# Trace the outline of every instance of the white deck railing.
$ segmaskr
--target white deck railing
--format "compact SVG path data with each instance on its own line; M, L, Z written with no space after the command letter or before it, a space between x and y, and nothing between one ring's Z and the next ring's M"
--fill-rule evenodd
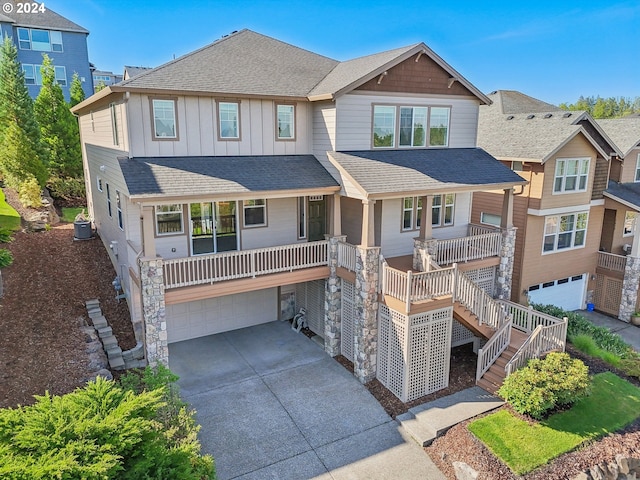
M519 330L528 334L532 333L539 325L545 327L554 325L564 322L556 317L537 311L530 306L528 307L509 301L503 300L497 300L513 318L513 326Z
M352 272L356 272L356 246L345 242L338 242L338 266L346 269Z
M328 265L328 240L249 250L227 252L186 258L168 259L164 261L164 280L166 289L206 284L229 280L248 278L282 272L289 272L306 268Z
M478 350L478 356L476 376L476 382L484 375L500 356L502 353L508 346L511 340L512 325L509 317L502 327L500 327L484 346Z
M454 281L454 267L426 272L404 272L393 268L384 263L383 268L382 293L403 301L407 304L407 310L410 310L410 304L452 294Z
M603 268L611 270L616 271L624 272L626 267L627 260L627 256L618 255L605 252L598 252L598 257L597 266Z
M467 230L467 235L470 236L482 235L483 234L500 232L500 228L495 226L469 223Z
M525 342L514 355L504 368L507 376L516 370L526 365L530 359L539 357L553 351L564 351L567 326L567 320L548 326L538 325Z
M459 302L463 305L477 317L480 325L485 324L496 330L502 327L508 320L506 310L495 300L476 284L466 275L456 269L457 273L454 300Z
M436 262L441 265L449 265L455 263L487 258L500 255L502 241L502 234L499 232L494 232L451 239L439 240L437 246L437 255Z

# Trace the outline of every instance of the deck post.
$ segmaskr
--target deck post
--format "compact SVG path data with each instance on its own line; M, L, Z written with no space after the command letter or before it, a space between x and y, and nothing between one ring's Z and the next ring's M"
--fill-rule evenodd
M146 357L149 365L154 366L161 364L168 366L169 360L167 329L165 314L165 293L163 273L163 259L144 257L139 259L142 300L143 317L145 332L145 343Z
M334 236L328 238L328 244L327 248L328 256L328 264L330 271L329 277L325 283L324 335L324 344L325 352L332 357L339 355L341 351L342 331L341 315L342 301L342 282L337 273L339 242L346 242L346 236Z
M504 300L511 300L512 279L516 240L517 227L508 227L502 229L502 242L500 252L500 262L498 266L497 277L497 281L496 298Z

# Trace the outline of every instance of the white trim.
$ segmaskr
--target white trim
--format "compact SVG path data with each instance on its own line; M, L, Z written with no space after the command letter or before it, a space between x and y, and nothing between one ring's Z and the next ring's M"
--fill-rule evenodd
M544 223L543 230L542 255L546 255L584 248L586 247L589 218L589 211L583 211L581 212L576 212L554 215L547 216ZM570 246L559 249L558 246L558 242L560 234L561 217L570 215L574 215L574 221L572 231L562 232L562 234L571 233ZM554 234L547 234L547 220L553 217L557 217L557 222ZM554 236L554 246L552 250L545 250L545 244L546 238L552 235ZM577 229L578 217L580 214L586 214L586 220L584 229ZM575 245L576 233L579 231L584 231L583 242L581 245Z
M636 166L634 174L634 183L640 182L640 179L638 178L640 171L640 153L637 154Z
M480 217L480 223L486 225L501 227L501 215L493 214L495 213L486 212L482 211ZM485 215L489 215L497 218L498 219L498 223L494 223L485 221L483 219Z
M593 206L593 202L589 204L584 204L580 205L568 206L546 209L539 210L533 209L528 209L527 214L535 216L551 216L561 214L567 214L585 211L589 211L591 206Z
M154 209L155 223L156 235L159 237L164 236L179 235L184 234L184 208L183 204L179 203L174 203L172 204L160 204L155 206ZM180 230L172 232L160 232L158 220L159 216L164 215L171 214L175 214L180 213ZM159 212L157 208L163 206L178 206L180 210L174 211L170 210L165 212Z
M103 181L101 177L97 176L96 179L96 183L97 189L99 192L103 192Z
M623 224L623 234L622 236L626 238L634 236L636 228L636 224L638 220L638 212L630 211L626 210L628 211L625 211L625 216ZM635 214L635 216L631 221L631 229L629 233L626 233L625 231L627 220L627 214L629 214L630 213Z
M592 159L589 157L559 157L555 159L555 165L552 190L552 195L583 193L589 190L589 177ZM566 190L567 170L567 163L570 161L578 161L577 171L575 178L575 189L571 190ZM556 192L556 181L558 178L562 178L562 188ZM557 172L561 161L564 165L564 172L560 177ZM584 188L580 188L580 183L581 177L585 177L585 183ZM582 174L583 167L585 160L587 164L587 172Z
M242 221L243 228L251 228L264 227L268 225L267 214L267 200L263 198L253 198L255 199L242 200ZM246 215L247 209L257 209L262 207L263 213L263 222L254 224L247 224L246 219L247 219ZM245 202L259 201L263 201L263 205L246 205Z

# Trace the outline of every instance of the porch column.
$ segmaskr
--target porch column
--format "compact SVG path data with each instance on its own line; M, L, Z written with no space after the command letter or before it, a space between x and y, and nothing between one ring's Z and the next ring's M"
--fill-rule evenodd
M165 297L163 273L163 260L159 258L144 257L139 259L141 287L143 319L145 332L145 341L146 357L150 365L154 366L160 363L168 367L169 360L167 330L165 314Z
M357 247L356 264L355 304L356 316L354 338L354 374L363 384L375 378L377 365L378 305L379 268L380 248L376 247L371 248Z
M339 192L333 195L332 202L333 202L332 209L331 235L336 236L341 236L341 196Z
M508 229L513 227L513 213L514 199L513 188L504 189L503 204L502 208L501 223L501 229Z
M420 223L420 232L419 237L414 239L413 260L413 269L419 271L429 271L428 258L430 256L437 257L437 240L432 239L432 217L433 195L422 196L422 207Z
M626 322L630 322L632 314L636 311L636 307L638 296L638 290L640 283L640 219L637 219L634 226L634 235L632 243L632 247L630 255L626 259L626 263L623 281L622 292L618 318Z
M330 272L329 276L325 284L325 297L324 346L326 353L333 357L339 355L341 351L341 279L337 276L338 256L338 242L342 242L346 241L346 236L333 236L328 239L329 243L329 252L328 256Z
M426 240L432 238L432 219L433 195L422 196L422 208L421 215L420 234L420 238Z
M156 253L154 231L154 211L152 206L142 206L142 230L143 248L144 256L150 258L156 257Z
M374 247L375 245L374 214L374 208L375 200L362 200L363 207L362 232L361 247Z
M511 300L512 278L514 262L516 234L517 228L512 226L501 229L502 239L502 243L500 253L500 262L498 266L497 279L497 285L496 298L504 300Z

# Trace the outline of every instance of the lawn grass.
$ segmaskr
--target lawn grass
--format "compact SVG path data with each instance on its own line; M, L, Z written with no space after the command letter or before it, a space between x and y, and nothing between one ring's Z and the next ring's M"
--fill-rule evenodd
M0 228L5 228L13 230L19 230L21 223L20 217L17 211L6 202L4 193L0 188Z
M62 215L61 219L62 221L71 223L75 221L75 219L76 215L82 212L82 210L86 210L86 207L63 207L62 210Z
M593 376L592 391L591 395L576 402L571 409L551 416L546 421L530 424L514 416L508 410L502 410L470 423L469 430L477 437L499 458L517 474L524 474L575 448L584 442L615 432L636 419L640 414L640 389L611 373L607 372Z

